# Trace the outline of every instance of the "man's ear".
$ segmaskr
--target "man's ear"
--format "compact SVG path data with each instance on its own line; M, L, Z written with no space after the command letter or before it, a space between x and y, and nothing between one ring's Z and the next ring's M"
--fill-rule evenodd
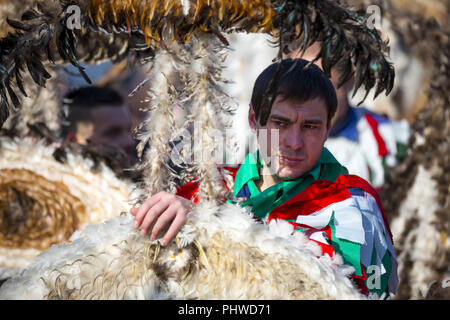
M249 109L248 118L250 129L255 133L257 129L257 124L256 115L253 109L253 107L250 103Z
M349 92L353 91L353 90L355 83L355 77L353 74L350 79L344 84L343 85L343 89L346 91L344 92Z
M76 134L75 135L75 142L78 144L84 145L88 144L88 139L87 139L82 135L78 133Z
M87 122L78 122L76 126L76 131L74 134L76 143L84 145L88 144L88 138L89 140L92 136L94 132L94 127L93 123Z

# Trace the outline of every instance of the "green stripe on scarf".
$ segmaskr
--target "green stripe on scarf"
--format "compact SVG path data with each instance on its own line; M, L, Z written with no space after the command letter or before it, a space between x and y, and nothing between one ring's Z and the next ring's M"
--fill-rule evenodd
M355 269L354 274L358 276L362 276L361 264L361 260L360 255L361 248L360 244L336 237L336 232L334 222L334 213L333 211L329 224L331 231L331 240L334 250L342 256L345 263L352 265Z
M319 179L326 179L334 182L340 174L348 174L347 169L341 165L327 149L323 148L321 155L313 168L309 171L297 179L280 182L261 192L260 192L254 182L260 179L259 170L264 166L258 150L255 154L250 153L246 158L236 174L233 196L236 196L246 183L250 191L251 197L240 206L251 206L253 214L259 219L264 220L270 213L274 209L292 198L307 188L315 181ZM278 194L282 190L281 196L277 198Z

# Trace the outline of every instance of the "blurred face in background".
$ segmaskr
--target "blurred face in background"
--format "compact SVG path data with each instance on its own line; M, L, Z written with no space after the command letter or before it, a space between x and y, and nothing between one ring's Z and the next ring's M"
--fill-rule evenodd
M339 73L334 67L331 71L331 75L330 79L334 87L335 87L338 103L336 112L332 119L331 125L333 126L346 116L349 109L349 93L353 90L354 84L354 79L353 77L348 81L340 87L338 89L339 77ZM314 59L320 51L320 43L315 43L306 50L303 56L298 51L293 53L292 58L301 58L310 61L314 60ZM314 63L323 70L321 58Z
M78 143L83 144L90 142L94 144L114 147L124 152L127 156L131 164L136 161L135 149L136 144L130 132L132 123L129 110L125 105L117 106L101 105L91 109L89 122L78 123L76 137Z

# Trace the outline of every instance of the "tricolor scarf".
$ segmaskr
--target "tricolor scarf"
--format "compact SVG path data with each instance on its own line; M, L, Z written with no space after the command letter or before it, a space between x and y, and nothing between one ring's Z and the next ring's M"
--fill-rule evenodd
M265 220L272 210L278 207L310 186L311 183L319 179L325 179L330 181L334 181L342 174L348 174L347 169L341 165L327 149L323 148L321 155L313 168L297 179L284 181L270 187L260 193L254 182L260 179L259 171L263 165L259 152L249 153L237 172L235 180L233 196L237 197L242 189L247 186L250 193L250 197L240 205L243 206L251 206L251 210L255 217L261 220Z

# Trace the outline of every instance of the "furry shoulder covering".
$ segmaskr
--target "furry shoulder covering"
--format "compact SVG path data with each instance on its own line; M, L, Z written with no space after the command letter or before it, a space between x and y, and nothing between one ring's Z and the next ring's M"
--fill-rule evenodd
M0 135L0 280L16 275L30 264L39 253L49 248L51 245L67 241L74 232L88 225L99 223L129 210L134 184L129 179L120 176L118 171L113 171L115 163L109 164L107 157L94 150L89 150L87 146L63 146L49 145L43 140L11 138ZM115 152L115 160L120 158Z
M329 256L317 257L320 253L320 248L300 233L292 234L292 227L285 221L273 221L267 225L256 222L244 209L232 204L215 205L207 202L197 206L191 213L187 222L174 241L164 248L157 242L141 236L132 227L132 216L128 214L117 217L99 225L92 225L73 234L70 243L55 245L38 256L34 263L18 276L10 279L0 289L0 299L296 299L364 299L347 277L353 269L341 264L339 255L332 260Z

